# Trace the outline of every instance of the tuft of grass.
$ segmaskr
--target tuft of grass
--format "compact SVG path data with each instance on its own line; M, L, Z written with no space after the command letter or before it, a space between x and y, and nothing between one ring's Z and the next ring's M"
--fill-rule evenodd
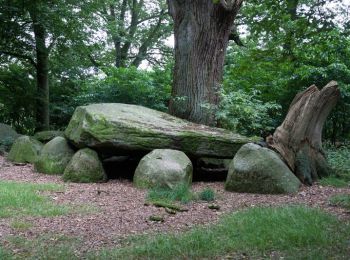
M162 188L158 187L149 189L146 198L147 201L152 203L153 202L160 202L169 203L173 202L178 201L182 203L187 203L193 199L193 195L190 190L188 185L179 185L171 189Z
M64 187L54 184L40 184L20 183L5 181L0 181L0 218L14 217L23 216L41 216L46 217L62 215L68 213L70 209L68 206L57 205L47 197L39 194L39 192L48 191L60 191Z
M15 229L24 231L25 230L31 229L30 228L34 225L30 222L19 220L15 220L11 222L10 226Z
M345 258L349 253L348 243L349 225L341 222L334 217L318 210L299 206L289 206L274 208L254 208L229 215L221 220L218 224L205 227L196 228L181 234L162 234L145 237L141 240L136 239L128 245L117 249L107 249L90 256L90 259L187 259L219 258L229 255L236 255L241 253L248 257L257 258L273 252L278 252L285 257L293 259L310 255L315 256L317 260L330 257L337 258Z
M336 206L345 207L343 208L350 209L350 194L339 194L331 197L329 201L331 205Z
M200 200L207 201L214 201L215 199L215 193L213 189L209 188L207 188L203 189L198 195L198 197Z

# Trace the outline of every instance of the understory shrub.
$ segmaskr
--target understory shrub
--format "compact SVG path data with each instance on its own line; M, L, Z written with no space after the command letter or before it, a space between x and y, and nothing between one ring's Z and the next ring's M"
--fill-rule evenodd
M325 150L328 162L331 168L331 176L324 178L320 180L320 184L324 185L328 185L338 187L347 187L350 183L350 145L345 143L344 145L338 148L325 142Z

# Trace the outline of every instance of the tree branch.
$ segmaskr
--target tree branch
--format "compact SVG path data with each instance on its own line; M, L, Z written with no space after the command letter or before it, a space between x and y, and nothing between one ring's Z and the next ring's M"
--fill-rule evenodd
M103 67L100 63L96 61L94 57L90 54L88 54L88 57L90 61L93 65L95 68L99 69L108 76L109 76L109 73L103 69Z
M2 54L10 56L16 58L28 61L28 62L36 68L37 68L37 65L33 58L27 55L16 53L8 51L0 50L0 55L2 55Z
M219 2L222 7L227 11L235 11L239 10L241 3L242 5L243 0L220 0L220 2Z

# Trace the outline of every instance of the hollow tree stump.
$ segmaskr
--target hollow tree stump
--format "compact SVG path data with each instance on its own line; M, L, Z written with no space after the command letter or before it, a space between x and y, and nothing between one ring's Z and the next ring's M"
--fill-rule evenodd
M328 176L330 172L322 147L322 129L327 117L332 109L336 104L340 96L337 82L331 81L320 91L314 84L302 92L297 94L291 104L286 117L282 124L277 128L273 135L273 143L269 146L278 151L295 175L305 184L311 185L312 182L324 176Z

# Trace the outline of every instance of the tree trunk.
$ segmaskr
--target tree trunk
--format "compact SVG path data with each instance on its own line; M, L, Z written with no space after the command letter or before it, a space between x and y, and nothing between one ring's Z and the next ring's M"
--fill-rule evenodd
M330 172L322 147L322 129L327 117L332 109L336 104L340 94L336 81L331 81L320 91L314 84L302 92L296 95L290 106L288 113L282 125L277 128L273 136L273 143L271 147L278 151L290 168L303 183L311 185L313 181L317 180L324 176L328 176Z
M172 93L172 98L169 105L169 112L173 115L194 122L209 125L216 125L215 114L215 109L219 101L219 94L223 71L224 59L233 23L242 2L242 0L223 0L219 1L207 0L168 0L169 11L174 21L175 49L175 56L174 79Z
M49 53L48 49L45 44L46 36L46 31L44 27L38 19L36 12L35 11L30 13L33 21L33 29L35 38L36 50L36 68L37 88L36 111L36 131L47 130L49 129L49 81L48 77L49 69Z

